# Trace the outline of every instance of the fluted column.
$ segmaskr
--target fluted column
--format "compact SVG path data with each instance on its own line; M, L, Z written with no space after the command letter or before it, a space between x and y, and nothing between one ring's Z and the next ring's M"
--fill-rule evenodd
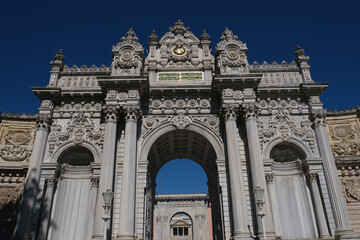
M41 170L41 164L43 160L47 142L50 120L50 116L41 114L37 118L37 130L32 154L30 158L30 162L29 167L27 174L23 196L20 205L17 221L16 227L14 233L14 239L30 239L30 226L34 219L33 218L37 195L38 195L40 190L39 185Z
M106 191L107 188L113 189L113 179L115 162L116 142L117 121L117 117L118 111L117 106L113 105L108 105L104 107L105 119L105 129L103 150L103 154L101 164L100 177L98 193L95 213L94 226L93 239L101 239L103 236L104 229L102 217L103 217L103 200L102 193Z
M46 190L44 202L40 228L38 240L46 240L49 226L50 219L54 193L54 188L57 182L57 179L53 178L47 178L46 180L45 178Z
M274 226L276 235L282 235L281 225L279 220L280 218L279 214L277 201L275 188L274 183L274 175L272 174L266 174L265 179L266 177L267 188L270 202L269 203L271 207L273 215L274 222Z
M336 228L336 233L346 232L351 230L351 227L348 213L346 208L346 204L343 195L340 182L338 177L337 170L331 148L325 124L325 113L321 110L312 114L312 119L314 123L314 128L320 152L321 157L323 162L324 174L328 189L332 208L334 216Z
M318 186L318 177L317 173L309 173L308 177L310 181L311 185L311 190L314 207L316 218L318 228L320 237L328 237L329 233L323 207L321 198Z
M258 134L257 123L257 107L254 103L250 103L243 106L244 114L245 112L246 129L248 144L250 160L251 171L252 181L253 186L259 185L263 189L265 190L264 199L265 203L263 209L266 215L265 220L265 226L268 237L274 235L274 229L273 218L271 210L270 205L268 194L266 187L265 175L263 163L262 158L259 138ZM260 232L262 232L260 219L261 218L257 217ZM253 194L252 190L250 194Z
M237 126L236 121L235 105L224 105L225 121L226 137L227 151L229 171L230 179L231 199L232 209L233 231L233 239L251 239L247 227L249 223L247 208L246 204L245 191L244 180L241 163L239 144L238 137L238 130Z
M135 239L135 202L136 190L136 167L137 161L136 157L137 147L137 121L139 110L139 106L125 106L124 109L126 113L125 135L124 156L122 179L121 201L120 204L120 213L119 234L117 239Z

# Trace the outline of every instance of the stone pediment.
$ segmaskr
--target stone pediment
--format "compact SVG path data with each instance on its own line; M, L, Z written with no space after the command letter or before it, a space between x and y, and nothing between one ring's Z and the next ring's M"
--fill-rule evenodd
M145 61L145 72L148 72L151 79L151 72L164 72L168 71L172 72L177 71L185 71L192 72L196 71L201 72L208 70L212 71L214 68L214 58L210 53L210 36L204 31L200 38L196 37L179 19L172 28L170 26L170 31L166 33L159 40L154 30L149 38L149 54ZM157 77L154 77L153 81L158 81Z

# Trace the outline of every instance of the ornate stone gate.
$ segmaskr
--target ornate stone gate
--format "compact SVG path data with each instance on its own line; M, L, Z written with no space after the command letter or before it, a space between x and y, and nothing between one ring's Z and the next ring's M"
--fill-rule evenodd
M51 63L52 69L48 86L32 88L41 101L38 118L38 126L16 229L14 239L102 239L105 232L114 239L152 239L155 180L159 169L168 161L175 158L189 158L200 164L206 172L209 182L209 198L212 208L212 230L215 239L252 239L249 229L262 238L264 230L269 239L316 239L323 238L360 239L352 231L324 121L325 116L319 96L327 87L327 83L315 83L311 77L308 63L309 59L298 45L295 52L296 60L290 63L254 63L250 65L247 60L247 46L226 27L217 46L214 57L211 53L210 37L204 30L199 39L179 20L160 40L155 32L151 33L148 43L148 54L145 59L144 50L132 28L112 50L112 66L65 66L62 50ZM252 192L256 184L264 189L266 221L265 230L260 227ZM104 229L102 193L108 188L114 191L113 209L108 230Z

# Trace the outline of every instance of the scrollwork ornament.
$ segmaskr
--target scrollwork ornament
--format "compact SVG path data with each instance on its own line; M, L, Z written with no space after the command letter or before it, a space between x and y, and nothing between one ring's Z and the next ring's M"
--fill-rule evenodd
M244 113L246 121L247 120L256 120L258 116L259 108L257 104L256 103L253 103L249 104L243 104L242 106L242 110Z
M118 115L120 107L117 105L107 105L103 107L103 110L105 114L105 122L117 122Z
M238 105L234 104L223 104L222 109L224 117L227 120L236 120L237 118L237 113L239 108Z
M99 177L92 177L91 180L91 185L94 189L94 187L98 187L99 185Z
M322 109L318 109L320 110L313 111L310 115L310 119L313 123L313 124L315 127L320 126L325 126L326 124L325 118L326 116L326 111Z
M36 118L36 121L37 127L39 130L42 129L48 131L49 129L50 124L51 126L51 117L48 115L43 114L39 114Z
M266 183L269 184L273 183L274 177L274 175L272 174L267 174L265 175Z
M318 180L318 174L313 172L310 172L308 175L308 179L309 177L310 182L317 182Z
M348 201L355 200L359 201L360 199L360 179L351 179L350 181L346 181L345 186L345 187L347 198Z
M49 187L54 187L56 185L57 181L55 178L46 178L45 181L46 186Z
M137 121L138 118L141 114L140 107L137 105L126 105L128 106L124 106L123 109L126 115L126 121Z

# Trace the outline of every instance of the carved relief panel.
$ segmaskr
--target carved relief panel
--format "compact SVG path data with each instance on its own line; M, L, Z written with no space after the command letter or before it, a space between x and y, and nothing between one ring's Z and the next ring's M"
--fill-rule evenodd
M327 127L332 148L334 156L349 156L360 155L360 126L359 121L356 117L356 114L349 115L345 115L337 117L333 116L327 117Z
M28 161L32 151L35 136L36 128L36 121L18 121L14 120L3 120L0 126L0 161L13 162L19 162Z

